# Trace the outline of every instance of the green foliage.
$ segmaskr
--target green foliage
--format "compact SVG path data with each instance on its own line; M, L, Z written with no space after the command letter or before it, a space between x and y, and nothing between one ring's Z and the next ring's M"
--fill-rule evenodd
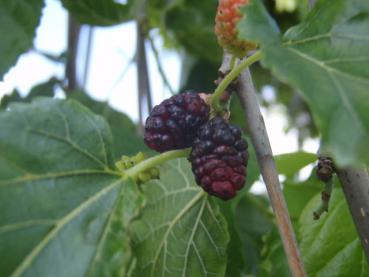
M228 276L245 276L245 274L256 276L288 276L288 268L286 259L277 228L273 220L273 216L270 210L270 206L267 200L262 196L256 196L249 194L243 194L235 206L234 211L233 222L228 224L234 225L236 235L231 232L231 237L233 241L229 244L234 247L229 249L228 253L233 252L239 255L238 259L242 259L242 266L231 271L238 272ZM238 254L239 250L242 253Z
M251 139L247 137L243 137L247 139L249 145L248 147L249 161L248 159L247 170L246 183L243 189L245 190L249 190L254 183L259 179L260 173L259 167L254 147L251 143Z
M128 116L111 108L107 102L102 102L91 99L87 94L81 91L75 91L70 94L70 98L77 100L84 105L90 109L95 113L100 115L104 117L109 124L113 136L113 140L115 157L117 159L124 155L133 155L140 151L150 152L150 151L143 142L143 138L137 134L137 129L135 124L130 120Z
M333 190L333 194L330 204L329 213L323 214L319 221L314 221L312 214L320 202L320 195L316 195L307 205L303 211L300 220L300 233L301 241L300 245L306 269L309 276L367 276L369 273L369 267L354 225L351 218L342 190L337 188Z
M245 268L246 273L250 273L257 274L259 269L259 264L261 261L261 251L263 243L263 236L267 235L272 230L273 226L272 218L270 213L268 210L268 204L264 198L250 195L247 195L241 199L238 204L235 211L235 224L239 234L242 243L241 248L244 256Z
M280 174L286 175L287 177L291 177L304 167L316 161L318 159L317 158L316 154L304 152L292 152L294 153L290 153L278 155L275 156L275 160L278 172Z
M31 90L26 97L22 97L19 93L18 91L13 91L10 95L6 95L2 98L0 100L0 109L5 109L12 103L16 103L23 102L28 103L32 101L35 97L43 96L48 97L53 97L54 95L54 87L55 85L60 83L60 81L54 78L50 79L44 83L39 84L32 88Z
M142 187L147 197L147 204L142 213L142 217L132 225L133 247L137 262L135 276L202 276L206 275L223 276L226 268L226 249L229 238L225 222L213 200L196 184L188 162L183 159L170 161L161 167L161 179L149 182Z
M218 1L216 0L202 1L187 0L183 1L175 1L176 5L172 4L163 14L164 22L164 27L166 32L171 32L179 43L183 47L191 54L209 61L216 64L220 64L222 55L222 50L217 43L217 42L214 32L214 19Z
M0 31L1 35L0 52L0 79L7 72L10 67L14 65L21 54L33 46L33 39L35 34L35 30L39 23L39 19L41 15L41 11L43 7L43 0L18 0L16 1L0 0Z
M151 153L144 143L142 137L137 134L136 125L123 113L117 111L110 107L108 103L94 100L82 91L74 91L69 94L69 98L76 100L97 114L101 115L109 124L113 137L114 151L115 159L119 159L123 155L133 155L140 151ZM52 78L44 83L35 86L26 97L21 97L18 92L15 91L11 94L3 97L0 102L0 109L5 109L10 103L17 102L31 102L35 97L42 96L54 97L54 86L61 83L56 78Z
M24 102L24 99L20 96L19 92L15 89L9 94L7 94L3 96L0 100L0 110L5 109L6 109L9 104L13 102Z
M263 246L261 254L262 260L260 266L260 276L270 277L291 276L281 239L277 228L273 228L268 234L263 237Z
M106 26L115 25L130 20L134 19L131 13L132 5L133 7L134 1L132 0L128 0L126 4L119 3L118 1L108 0L100 1L102 0L62 0L63 5L67 10L73 14L80 23L85 24L102 26Z
M254 0L253 4L244 8L243 12L247 15L239 24L240 36L260 42L263 55L262 64L271 69L273 73L283 80L300 89L312 112L315 120L322 133L326 150L333 153L338 164L358 163L358 161L369 162L369 153L367 145L369 138L369 95L367 91L369 80L369 73L365 62L369 57L369 43L367 39L369 32L369 5L365 0L347 1L341 0L332 5L330 0L320 0L312 11L302 23L288 30L282 39L276 24L263 7L260 1Z
M286 181L283 185L283 190L284 194L287 204L291 219L296 226L303 210L307 204L310 200L324 189L324 183L318 180L314 173L312 176L307 180L303 182L298 183L290 181Z
M244 250L239 246L242 245L237 227L235 223L235 208L237 204L244 195L244 193L239 193L236 198L231 201L226 201L218 200L216 201L220 208L221 212L223 216L227 222L230 239L227 248L227 266L225 276L230 276L234 277L241 276L244 272L246 258L245 260Z
M127 226L142 204L142 197L134 183L123 178L114 170L112 137L108 126L102 117L95 115L75 101L54 100L41 98L30 104L15 104L10 106L10 111L0 112L0 123L2 130L0 137L0 251L7 254L2 257L0 264L0 271L5 275L57 276L86 275L121 275L130 259L129 238L125 235Z
M214 82L218 77L216 73L218 69L218 65L217 65L206 60L207 59L196 58L189 54L185 53L182 58L181 75L181 80L180 91L191 90L198 92L202 92L209 93L213 92L215 88Z

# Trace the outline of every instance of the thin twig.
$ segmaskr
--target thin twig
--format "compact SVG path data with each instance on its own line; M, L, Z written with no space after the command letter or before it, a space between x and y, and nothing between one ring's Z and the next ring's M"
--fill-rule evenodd
M94 27L90 26L88 28L87 40L87 44L85 56L84 72L83 77L82 86L85 90L86 88L87 81L88 79L90 66L91 56L91 52L93 37L93 28Z
M160 60L159 54L154 42L153 38L149 35L148 34L148 39L156 61L159 73L165 85L171 94L174 95L175 93L169 82L168 78L167 78L161 63Z
M350 168L350 167L338 169L337 172L338 177L342 185L343 191L351 213L352 217L361 240L362 245L368 261L369 263L369 177L367 169L364 165L360 168Z
M67 82L67 91L71 91L77 88L78 86L76 72L76 62L78 47L78 43L80 31L80 27L79 23L77 23L71 14L69 14L68 19L68 50L66 67L65 71L65 75Z
M289 215L285 200L281 188L269 140L255 91L251 78L250 71L247 69L241 73L238 82L239 86L238 93L241 103L246 113L246 120L249 127L253 145L255 149L262 175L268 191L269 196L276 218L277 223L284 247L290 270L292 275L296 277L306 276L304 268ZM229 70L229 65L225 65L226 62L230 63L230 58L226 56L220 70Z
M139 123L141 128L140 131L143 132L143 127L145 112L145 107L147 112L151 111L152 107L151 91L150 86L148 67L147 60L145 40L146 38L146 32L143 25L142 21L137 21L137 43L136 56L137 72L139 104Z
M114 91L126 75L128 72L131 66L135 64L136 60L136 57L134 56L128 61L124 68L121 72L119 76L116 79L113 85L108 90L107 96L106 99L110 99L111 96Z

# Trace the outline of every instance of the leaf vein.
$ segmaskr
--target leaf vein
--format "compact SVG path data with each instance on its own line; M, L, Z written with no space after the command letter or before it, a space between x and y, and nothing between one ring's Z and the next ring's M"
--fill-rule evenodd
M30 128L29 131L41 135L63 142L70 145L74 149L76 150L85 156L89 158L97 163L104 168L105 168L108 166L105 164L100 160L96 157L90 153L81 148L79 145L72 141L56 135L46 132L42 130L38 130L33 128Z
M194 237L197 230L198 230L198 226L204 211L205 206L207 201L207 198L204 198L204 199L199 212L197 216L189 239L185 253L184 260L184 265L182 275L184 277L186 276L186 272L188 260L188 257L191 245L193 244Z
M55 179L74 176L85 175L95 174L110 175L120 176L120 174L116 172L112 171L102 170L87 169L85 170L79 170L63 172L51 173L44 174L42 175L32 174L28 174L18 177L11 179L1 180L0 182L0 186L8 185L13 184L25 182L30 182L49 179Z
M163 237L160 243L153 260L152 263L153 264L150 275L153 276L153 274L154 268L157 262L164 243L166 240L169 234L180 219L205 195L204 192L201 191L189 202L188 203L181 212L176 215L178 216L176 216L168 227L167 231L165 232Z
M31 266L32 263L35 259L54 237L58 235L61 230L71 221L92 204L99 200L103 196L108 193L116 187L122 180L120 179L103 189L91 197L74 209L69 213L65 216L59 220L55 227L41 240L25 258L19 265L15 270L12 275L19 276L23 274L27 268Z

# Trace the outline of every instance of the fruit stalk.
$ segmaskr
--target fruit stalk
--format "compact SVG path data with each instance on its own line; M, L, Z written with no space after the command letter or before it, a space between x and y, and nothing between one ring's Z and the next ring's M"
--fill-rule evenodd
M329 208L329 204L331 197L333 186L333 182L331 178L329 181L325 182L325 188L323 192L321 194L321 203L317 210L314 211L313 216L314 220L318 220L324 212L328 212Z
M250 72L247 68L241 74L238 82L239 86L238 93L241 103L246 114L246 121L249 127L252 142L255 149L262 176L266 185L270 200L272 206L275 214L278 228L283 243L291 274L296 277L306 276L300 253L292 226L287 207L281 188L268 136L252 81ZM224 63L229 63L230 59L225 54ZM219 70L227 70L227 65L223 64Z
M220 99L223 93L227 88L231 82L237 78L243 70L251 65L261 59L261 52L257 50L254 54L247 58L237 65L233 67L231 71L228 73L218 86L214 92L212 96L212 107L213 107L215 111L220 112L222 111L222 107L220 103ZM229 65L228 70L230 70L231 69L231 65ZM227 74L227 71L223 72Z
M141 162L129 169L125 171L125 175L134 178L141 172L149 168L151 168L159 165L169 160L178 158L187 157L189 156L191 149L187 148L185 149L168 151L155 156L145 160Z

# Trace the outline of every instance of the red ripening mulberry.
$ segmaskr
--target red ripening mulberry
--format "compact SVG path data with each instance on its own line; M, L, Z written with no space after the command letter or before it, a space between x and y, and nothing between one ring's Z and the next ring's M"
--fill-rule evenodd
M160 104L154 107L146 121L145 128L144 140L147 146L158 152L163 152L176 149L183 149L191 146L195 136L196 132L201 125L208 121L209 115L209 107L201 97L197 93L189 92L185 92L165 100Z
M200 128L195 139L189 159L192 165L192 170L195 175L196 181L205 191L224 200L233 198L239 190L244 186L246 174L246 168L248 160L247 142L241 137L242 135L240 128L229 124L221 117L215 117Z
M220 0L219 3L215 19L215 33L217 37L219 44L229 52L234 55L238 57L242 57L246 55L248 51L253 50L257 47L256 43L250 41L244 40L238 38L238 32L236 26L240 20L242 16L240 11L240 7L249 3L249 0Z

